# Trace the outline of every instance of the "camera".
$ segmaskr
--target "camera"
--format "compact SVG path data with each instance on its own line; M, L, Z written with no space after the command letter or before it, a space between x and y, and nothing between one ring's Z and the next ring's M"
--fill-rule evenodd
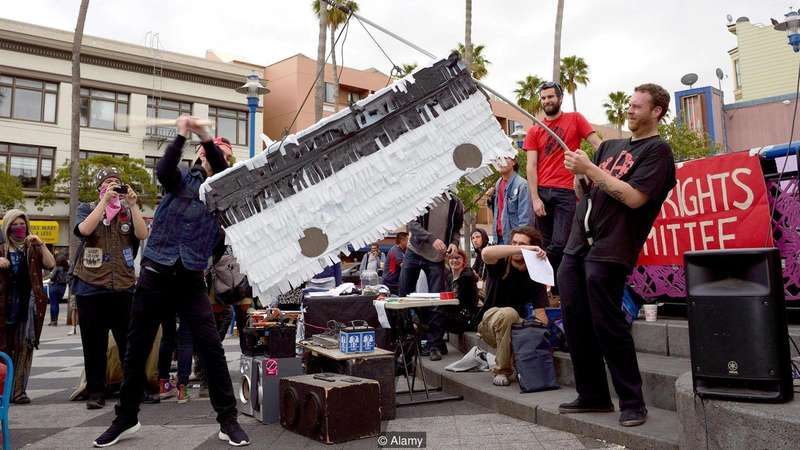
M127 194L128 192L128 185L122 184L123 185L115 186L113 189L113 191L118 193L121 194Z

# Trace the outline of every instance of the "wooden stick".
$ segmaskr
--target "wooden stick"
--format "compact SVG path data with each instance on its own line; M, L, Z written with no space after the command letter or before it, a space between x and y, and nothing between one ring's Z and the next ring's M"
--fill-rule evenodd
M137 116L127 116L121 115L121 118L128 120L129 125L139 125L147 127L162 126L175 126L177 122L177 119L160 118ZM195 119L196 123L201 126L211 126L215 123L206 119Z

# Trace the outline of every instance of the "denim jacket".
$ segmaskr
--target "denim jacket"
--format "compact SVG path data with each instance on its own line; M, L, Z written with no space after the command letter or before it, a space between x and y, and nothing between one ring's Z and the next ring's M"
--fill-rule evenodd
M524 225L533 225L533 219L532 206L527 181L516 173L514 173L509 180L506 187L505 192L504 204L501 218L503 242L499 242L496 230L497 216L497 196L501 179L498 180L495 186L495 194L490 201L493 214L492 228L496 243L503 244L510 244L511 231L515 228Z
M205 171L197 164L188 170L178 167L185 140L180 134L167 149L164 156L159 162L157 168L157 176L166 193L156 209L150 235L142 257L160 264L170 266L180 259L185 269L201 271L205 270L220 232L220 227L214 215L210 212L199 198L199 188L206 178ZM203 142L207 158L217 172L227 168L223 154L212 142Z

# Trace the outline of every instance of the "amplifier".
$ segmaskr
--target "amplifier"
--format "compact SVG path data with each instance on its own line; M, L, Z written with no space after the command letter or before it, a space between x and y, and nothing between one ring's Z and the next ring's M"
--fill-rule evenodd
M293 357L285 358L273 358L261 356L253 357L253 366L255 366L252 396L252 414L256 419L265 424L277 423L280 419L279 404L279 378L303 375L302 359Z
M329 444L333 444L378 435L380 431L380 387L377 381L345 375L323 373L319 374L284 378L280 380L281 425L285 428L307 437Z

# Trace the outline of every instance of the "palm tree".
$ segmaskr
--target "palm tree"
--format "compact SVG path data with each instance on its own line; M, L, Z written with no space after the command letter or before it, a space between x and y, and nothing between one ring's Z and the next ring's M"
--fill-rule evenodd
M557 12L555 24L554 39L553 69L552 81L560 80L561 65L560 64L561 60L560 56L561 46L561 35L563 18L564 0L557 0Z
M518 87L514 92L517 100L517 104L530 113L535 115L542 111L542 106L539 98L538 89L540 85L545 81L535 75L527 75L524 80L518 81L516 82Z
M578 85L586 86L590 80L588 76L588 66L583 58L575 56L563 57L561 64L561 69L560 82L563 88L572 96L573 106L573 111L577 111L575 91L577 90Z
M472 46L472 63L471 65L472 75L474 79L479 80L486 76L488 72L487 66L492 63L483 56L483 52L485 49L485 45L479 44L481 45ZM453 51L457 52L463 59L465 54L465 46L460 42Z
M627 109L630 98L624 91L617 91L610 93L607 101L603 103L606 113L609 122L617 127L620 139L622 136L621 128L625 124Z
M471 71L472 69L472 45L471 36L472 14L472 0L465 0L465 44L464 59Z
M405 76L409 74L414 70L415 70L418 64L416 63L404 63L400 65L400 77Z
M330 31L331 57L333 72L333 96L332 100L335 106L338 102L339 80L340 74L337 68L336 54L335 49L335 37L338 27L346 22L348 15L344 12L337 8L326 7L327 11L327 17L328 27ZM347 7L354 13L358 11L359 7L355 1L336 1ZM320 12L320 0L314 0L312 7L315 13L319 16Z
M318 43L316 67L316 72L317 76L315 94L315 103L314 107L315 121L321 120L323 115L323 105L325 98L325 91L324 70L326 59L326 44L327 14L328 8L318 8L315 12L319 18L319 26ZM312 4L312 8L319 5L319 1L315 0Z
M70 192L69 213L70 229L76 229L76 214L79 201L80 171L80 109L80 80L81 76L80 65L81 48L85 22L89 4L89 0L82 0L79 8L79 12L73 39L72 54L72 71L71 126L70 157ZM69 255L75 255L77 248L77 238L70 232L69 249Z

